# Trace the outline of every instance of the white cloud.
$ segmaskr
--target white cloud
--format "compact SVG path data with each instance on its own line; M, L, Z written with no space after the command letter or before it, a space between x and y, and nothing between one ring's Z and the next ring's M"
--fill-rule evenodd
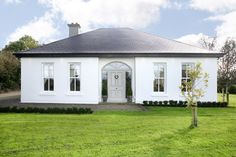
M158 21L160 8L166 6L168 0L109 0L38 0L38 2L45 5L51 9L51 11L59 13L62 17L62 20L66 22L66 23L77 22L81 24L83 30L88 30L93 29L97 27L107 26L120 27L128 27L143 28L149 25L153 22Z
M18 4L22 2L21 0L6 0L4 1L8 4Z
M192 45L200 47L202 47L202 45L200 43L201 39L207 39L210 37L201 33L198 34L191 34L185 35L175 40L182 42Z
M216 26L215 31L216 31L218 47L222 46L226 39L229 38L236 38L236 13L236 0L191 0L190 5L193 8L197 10L204 10L213 13L213 16L206 18L206 20L213 21L217 21L221 22L220 24Z
M185 8L185 5L187 5L183 2L180 3L178 0L168 0L166 6L165 4L164 8L172 9L176 9L179 10Z
M236 11L235 11L228 13L229 14L214 16L207 19L211 20L216 21L221 21L222 23L216 27L217 36L220 37L226 37L224 38L231 37L236 37Z
M236 9L236 0L191 0L190 5L193 8L199 10L204 10L215 13L222 12L226 12L231 11Z
M159 17L160 7L167 7L169 0L116 0L38 0L39 4L46 6L48 9L47 13L44 16L36 18L23 26L19 27L8 37L7 42L16 40L25 34L30 35L41 42L45 43L55 39L58 34L60 34L55 26L59 19L64 23L78 22L82 27L83 32L93 29L101 27L127 27L144 28L154 22L158 21ZM10 1L22 1L20 0L7 0ZM49 14L49 12L52 13L54 14Z
M39 18L36 18L31 21L25 25L22 26L18 28L12 33L11 33L7 39L7 43L10 41L14 41L25 35L29 35L31 36L42 43L49 42L53 40L53 36L54 38L57 34L58 33L56 28L55 27L52 19L54 15L50 13L47 12L45 15Z

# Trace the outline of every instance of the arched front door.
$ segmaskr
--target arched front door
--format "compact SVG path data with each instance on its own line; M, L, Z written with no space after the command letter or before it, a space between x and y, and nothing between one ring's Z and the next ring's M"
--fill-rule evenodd
M131 81L131 68L127 65L121 62L113 62L111 63L110 63L105 66L104 67L102 71L102 94L103 96L107 96L107 102L127 102L127 98L128 96L132 96Z

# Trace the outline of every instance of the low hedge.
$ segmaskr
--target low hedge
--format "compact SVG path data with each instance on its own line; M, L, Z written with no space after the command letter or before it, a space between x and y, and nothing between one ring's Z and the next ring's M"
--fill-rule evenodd
M59 108L55 107L51 108L46 108L30 107L18 107L15 106L11 107L0 107L0 113L50 113L57 114L61 113L66 114L90 114L94 112L89 108L78 108L74 107L70 108Z
M187 105L187 101L180 101L170 100L168 101L143 101L143 106L157 106L172 107L186 107ZM198 107L228 107L228 103L226 102L209 102L211 101L205 102L200 102L200 101L196 104L198 104Z

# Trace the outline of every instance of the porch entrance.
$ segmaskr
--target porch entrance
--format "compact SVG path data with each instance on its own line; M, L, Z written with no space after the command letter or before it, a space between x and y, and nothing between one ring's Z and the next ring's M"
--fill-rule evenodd
M103 67L102 72L102 102L108 102L123 103L129 101L129 102L132 101L131 75L132 75L130 67L124 63L120 62L111 62Z

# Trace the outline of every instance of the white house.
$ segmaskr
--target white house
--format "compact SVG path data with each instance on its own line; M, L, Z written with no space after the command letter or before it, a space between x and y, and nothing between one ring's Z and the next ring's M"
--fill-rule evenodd
M21 102L28 103L59 103L96 104L104 101L111 102L127 102L127 100L131 100L136 103L141 103L145 100L161 101L166 100L183 100L179 87L182 81L188 79L188 75L186 72L186 68L193 65L198 62L202 62L203 70L209 74L209 85L204 96L201 101L217 101L217 59L221 54L172 40L141 32L128 28L104 28L85 33L79 34L79 24L69 24L69 37L65 39L50 43L28 51L16 53L16 56L21 58Z

